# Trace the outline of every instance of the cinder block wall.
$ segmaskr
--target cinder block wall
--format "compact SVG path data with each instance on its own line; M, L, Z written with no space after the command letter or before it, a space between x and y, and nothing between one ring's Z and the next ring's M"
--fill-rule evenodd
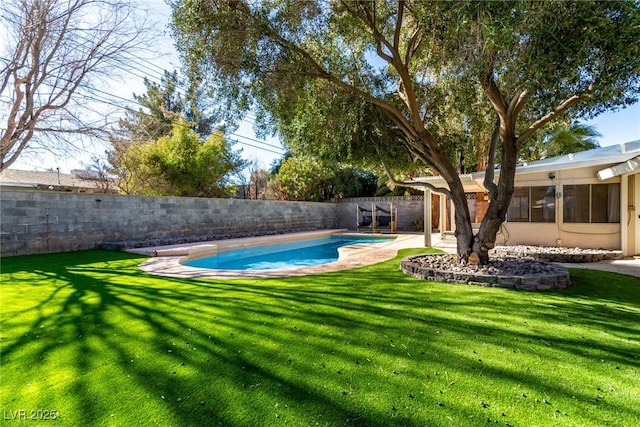
M336 220L339 228L347 228L352 230L356 230L356 213L357 205L370 210L372 202L381 208L388 210L391 202L397 210L397 214L398 222L397 227L399 231L411 232L416 230L412 224L418 217L423 218L424 214L423 196L413 196L409 197L387 197L365 198L336 199Z
M111 241L249 231L308 228L327 229L337 227L335 203L292 202L172 197L142 197L96 194L79 194L39 191L4 190L0 194L1 224L0 231L0 256L58 252L91 249Z

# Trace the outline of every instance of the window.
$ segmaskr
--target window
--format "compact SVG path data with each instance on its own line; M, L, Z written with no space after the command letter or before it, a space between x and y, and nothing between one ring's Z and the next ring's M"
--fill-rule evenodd
M555 222L555 186L543 186L541 187L521 187L515 188L507 215L508 222Z
M614 184L565 185L563 191L563 221L567 223L615 223L619 222L620 216L620 184Z
M508 221L513 222L529 222L529 187L523 188L515 188L510 204L507 215Z

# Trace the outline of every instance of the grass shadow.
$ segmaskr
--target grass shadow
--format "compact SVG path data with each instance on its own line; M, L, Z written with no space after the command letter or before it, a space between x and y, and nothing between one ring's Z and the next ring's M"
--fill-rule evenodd
M631 385L637 374L640 336L640 295L630 281L607 273L595 276L613 290L605 293L590 275L577 272L571 289L542 294L424 282L400 273L397 260L345 272L285 279L245 280L172 279L148 275L136 268L142 257L113 252L89 251L76 253L4 259L2 267L2 372L12 395L2 394L3 408L56 408L66 425L97 424L247 425L318 424L329 425L476 425L489 419L523 425L539 419L541 424L573 425L594 420L640 420Z

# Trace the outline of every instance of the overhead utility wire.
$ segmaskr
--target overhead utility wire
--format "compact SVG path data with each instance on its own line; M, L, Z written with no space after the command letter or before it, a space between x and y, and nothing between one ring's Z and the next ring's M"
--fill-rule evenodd
M110 59L106 61L125 72L135 76L139 78L146 79L152 83L160 85L165 75L164 73L173 73L175 70L169 70L163 67L157 65L148 59L141 57L136 57L135 59L131 58L127 60L127 64L132 63L138 66L139 68L132 67L134 71L145 73L145 75L138 74L124 67L122 61L117 61ZM257 117L254 113L248 112L243 120L253 123L257 120ZM189 90L189 86L178 80L176 87L183 89L185 92ZM157 71L151 69L150 67L154 67Z
M283 147L243 135L232 132L228 135L248 140L262 145L280 150L285 151ZM82 86L91 90L108 96L112 98L116 98L124 101L128 103L134 103L146 108L146 106L137 101L122 97L99 89L94 87ZM143 79L145 78L153 83L158 84L162 83L148 78L148 76L142 76L124 67L117 62L113 62L112 65L130 74ZM121 108L123 108L122 106L102 97L99 97L93 93L94 98L84 94L82 96L88 99ZM236 140L237 143L277 154L282 154L281 152L277 152L266 148L260 147L241 141ZM244 120L252 124L255 124L255 119L253 120L246 118ZM146 116L153 117L149 114L137 111ZM142 58L138 58L140 59L153 65L151 62L147 61ZM172 124L176 124L178 123L171 120ZM156 68L160 69L160 67L154 65ZM184 88L184 87L178 84L177 86ZM0 59L7 60L6 58L2 58ZM127 108L126 104L124 108Z
M90 96L83 94L81 95L87 99L99 102L118 107L122 107L121 106L104 98L104 97L97 95ZM246 136L233 133L228 133L230 135L246 139L253 142L261 144L280 150L284 151L284 149L280 147L255 139ZM243 141L235 140L236 143L261 150L270 152L276 154L282 155L283 153L278 151L248 143ZM119 97L97 89L93 89L99 92L125 100L125 98ZM152 115L147 113L138 111L137 114L141 114L147 117L153 118ZM170 120L172 124L184 126L182 123L172 120Z
M126 102L133 103L143 107L148 108L145 105L135 100L131 100L96 88L88 88L92 90L108 96L122 100ZM279 149L283 149L283 147L260 140L246 136L231 132L228 134L231 135L242 138L274 148ZM119 106L118 105L111 103L108 104L112 105ZM139 111L136 113L140 113ZM149 116L151 115L145 114Z

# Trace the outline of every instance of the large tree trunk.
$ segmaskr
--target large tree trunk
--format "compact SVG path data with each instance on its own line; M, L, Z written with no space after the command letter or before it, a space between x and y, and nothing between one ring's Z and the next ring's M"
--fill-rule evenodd
M471 217L469 212L467 200L461 184L461 189L458 191L452 192L452 198L455 209L455 221L457 245L457 255L460 262L466 263L471 253L474 240Z
M512 137L502 141L502 164L501 162L499 181L491 193L492 197L490 201L488 209L480 225L478 233L473 240L471 251L477 253L481 264L487 264L489 261L489 250L495 246L496 238L502 224L504 223L513 192L518 153L516 142L516 138Z
M433 153L431 159L449 186L450 196L455 208L455 214L454 218L457 244L457 254L459 262L466 263L472 250L474 239L470 214L464 188L457 171L451 162L447 159L445 154L441 152Z

